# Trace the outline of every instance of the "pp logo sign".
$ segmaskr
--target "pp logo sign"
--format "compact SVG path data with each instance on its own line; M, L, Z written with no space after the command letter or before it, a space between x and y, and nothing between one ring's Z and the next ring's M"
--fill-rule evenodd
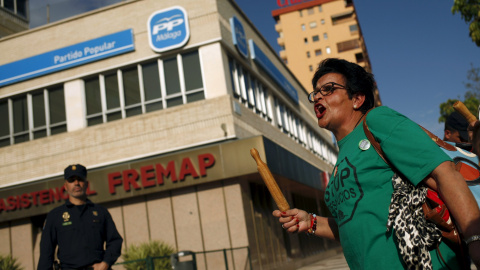
M149 42L151 48L157 52L162 52L178 48L184 46L188 40L190 35L189 29L188 18L185 9L179 6L175 6L170 8L158 11L152 14L149 18L147 23Z

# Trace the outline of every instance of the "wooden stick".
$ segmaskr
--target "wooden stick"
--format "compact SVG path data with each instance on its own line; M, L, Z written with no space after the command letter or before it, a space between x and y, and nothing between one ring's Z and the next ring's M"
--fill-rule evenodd
M453 108L458 112L470 123L476 121L477 119L468 109L461 101L458 101L453 104Z
M273 198L279 210L283 212L290 209L290 207L283 194L276 182L268 167L261 159L258 152L255 148L251 148L250 152L257 164L257 168L262 178Z

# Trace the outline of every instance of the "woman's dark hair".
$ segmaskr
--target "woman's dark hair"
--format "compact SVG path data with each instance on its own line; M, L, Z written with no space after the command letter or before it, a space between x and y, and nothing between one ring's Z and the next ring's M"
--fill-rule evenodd
M329 73L337 73L343 75L346 80L346 86L348 95L350 99L357 93L363 93L365 96L365 101L359 109L365 114L369 109L373 108L375 103L374 92L376 84L373 74L369 73L362 67L354 63L352 63L342 59L332 58L327 58L321 62L313 77L312 82L313 88L315 88L318 80L323 76Z

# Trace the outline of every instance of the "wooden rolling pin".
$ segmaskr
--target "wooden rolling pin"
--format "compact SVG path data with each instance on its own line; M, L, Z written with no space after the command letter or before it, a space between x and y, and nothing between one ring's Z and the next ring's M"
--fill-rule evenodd
M453 108L458 112L470 123L476 121L477 119L467 108L461 101L458 101L453 104Z
M290 207L283 194L272 175L268 167L261 159L258 152L255 148L251 148L250 152L257 164L257 168L262 178L274 200L279 210L283 212L290 209Z

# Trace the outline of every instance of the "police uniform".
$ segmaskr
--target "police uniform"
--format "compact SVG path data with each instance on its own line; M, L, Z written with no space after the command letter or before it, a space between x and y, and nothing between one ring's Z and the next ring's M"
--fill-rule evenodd
M107 209L102 206L93 203L87 199L85 204L81 205L74 205L68 199L65 204L54 209L48 213L43 230L40 245L40 257L37 269L40 270L52 269L56 247L58 246L58 252L57 256L60 261L61 269L86 269L93 264L104 261L110 265L113 265L121 253L121 248L123 240L116 228L112 218ZM104 250L104 243L106 243L106 250Z

